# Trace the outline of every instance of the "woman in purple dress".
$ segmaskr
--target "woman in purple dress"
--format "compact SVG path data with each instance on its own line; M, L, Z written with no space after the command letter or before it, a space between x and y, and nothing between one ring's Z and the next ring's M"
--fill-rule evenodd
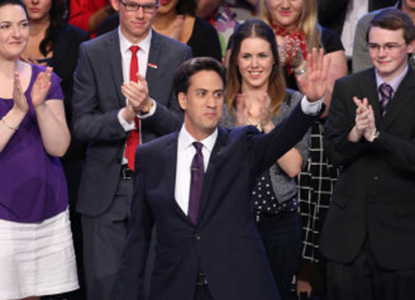
M39 299L41 295L57 294L77 289L78 285L72 239L68 214L67 189L62 167L58 158L66 152L70 141L70 136L65 117L62 92L59 84L60 80L51 69L26 63L18 59L24 50L28 40L29 30L26 8L21 0L0 0L0 83L0 160L0 299Z

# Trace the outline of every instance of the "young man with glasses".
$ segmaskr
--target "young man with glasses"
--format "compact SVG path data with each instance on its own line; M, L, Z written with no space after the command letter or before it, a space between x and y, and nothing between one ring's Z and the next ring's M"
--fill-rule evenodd
M353 50L352 71L355 73L364 70L373 66L369 54L369 50L367 42L367 36L366 36L369 23L373 18L373 17L384 9L374 11L363 16L359 21L356 27L355 37L353 45ZM411 0L398 0L394 7L408 14L412 20L415 25L415 1ZM410 58L410 63L413 69L415 66L415 57L413 54Z
M415 73L408 65L407 56L413 52L415 43L415 28L409 16L398 9L390 8L382 11L370 21L367 36L370 57L374 68L351 75L337 81L334 88L329 115L326 125L325 143L328 156L333 162L341 167L341 173L332 197L332 203L324 223L320 245L321 251L328 261L327 268L328 300L388 300L392 299L409 300L414 299L415 291L415 240L413 236L415 229L415 183L415 124L414 120L415 104Z
M129 216L133 185L132 180L136 144L147 142L179 128L182 122L182 114L172 90L172 81L175 70L181 63L191 57L191 48L161 35L150 29L157 10L158 0L111 0L111 4L120 15L120 26L113 31L81 45L78 65L74 76L73 117L73 129L76 136L89 143L87 155L81 180L77 208L82 217L85 275L88 300L103 300L110 299L124 244Z

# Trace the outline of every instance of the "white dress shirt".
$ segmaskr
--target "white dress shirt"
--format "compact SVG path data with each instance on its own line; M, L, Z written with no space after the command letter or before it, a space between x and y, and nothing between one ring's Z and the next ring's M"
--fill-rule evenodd
M175 187L175 197L176 201L184 213L187 215L188 211L190 191L191 175L191 166L193 158L196 152L196 148L192 145L196 140L192 137L183 125L179 133L178 138ZM206 172L211 154L218 135L218 128L209 136L200 142L203 144L202 151L204 163L204 168ZM313 102L309 102L305 96L301 99L301 107L303 112L310 115L316 115L320 113L323 99Z
M188 214L191 177L191 166L193 158L196 153L196 148L192 145L196 140L189 134L184 125L183 125L179 133L178 141L176 173L175 192L175 198L178 204L185 214ZM211 154L218 135L218 128L212 134L200 142L203 144L202 150L205 172L206 172Z

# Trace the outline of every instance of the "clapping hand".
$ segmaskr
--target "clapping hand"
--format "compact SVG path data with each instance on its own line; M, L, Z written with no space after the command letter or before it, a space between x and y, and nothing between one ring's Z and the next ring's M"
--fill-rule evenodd
M33 85L33 87L31 93L32 102L34 107L37 108L43 104L44 104L47 94L51 85L51 79L52 69L51 67L47 67L45 71L38 74L38 75Z
M131 121L138 112L147 113L152 106L152 102L149 96L149 92L147 82L145 78L141 74L137 74L138 78L138 82L131 81L122 85L121 89L123 94L128 100L127 106L127 110L130 115L130 119Z
M374 114L372 106L368 104L367 98L363 98L363 101L354 96L353 100L357 106L356 113L355 122L356 132L359 139L363 136L366 140L371 141L373 140L373 137L376 131L375 121Z
M290 67L294 70L299 67L306 63L301 49L300 42L298 39L294 39L287 36L286 39L285 46L286 50L285 51L290 54L289 55L291 58L290 63Z
M306 72L297 76L297 81L299 88L302 93L306 95L307 99L311 102L317 101L322 98L325 94L327 89L328 73L329 68L330 64L330 57L325 56L322 48L318 53L316 48L313 48L312 53L307 54Z
M249 97L243 94L238 94L236 102L236 123L238 126L243 125L252 125L259 126L263 128L271 123L271 110L270 108L271 100L267 93L265 93L258 97Z
M25 114L26 114L29 109L28 103L23 91L21 85L19 74L18 72L15 72L14 83L13 92L13 96L14 104L13 109L17 110Z

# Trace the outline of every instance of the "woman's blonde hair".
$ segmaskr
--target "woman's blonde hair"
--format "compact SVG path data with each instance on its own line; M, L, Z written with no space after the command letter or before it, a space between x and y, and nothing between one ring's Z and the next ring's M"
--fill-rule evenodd
M302 11L298 23L297 27L304 33L306 37L307 46L309 53L312 48L320 48L321 29L318 23L317 18L317 0L299 0L303 3L302 7ZM259 14L259 18L265 22L270 25L271 16L267 2L270 0L259 0L258 7Z

